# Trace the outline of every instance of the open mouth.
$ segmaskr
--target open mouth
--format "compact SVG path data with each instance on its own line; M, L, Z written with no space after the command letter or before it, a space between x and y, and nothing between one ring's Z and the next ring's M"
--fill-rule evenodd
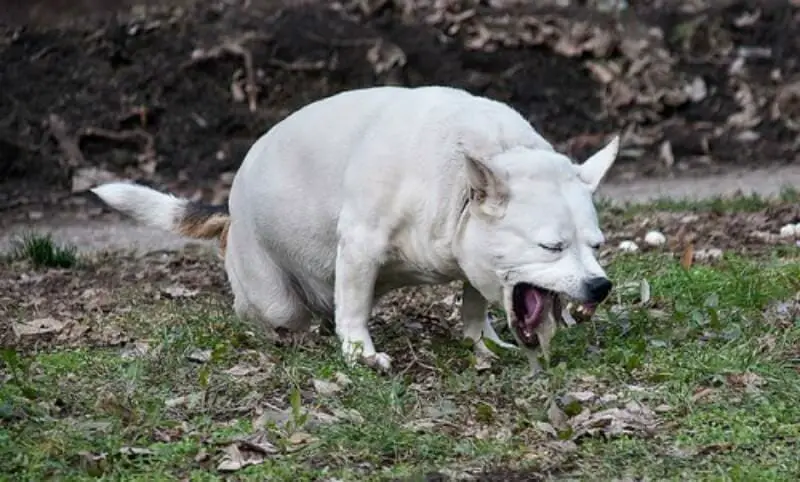
M561 297L558 293L538 287L530 283L516 283L513 288L511 295L512 310L509 314L511 326L519 342L529 347L536 347L540 343L535 331L550 313L555 321L570 324L578 323L591 319L598 305L586 303L574 306L571 302L566 311L562 309Z

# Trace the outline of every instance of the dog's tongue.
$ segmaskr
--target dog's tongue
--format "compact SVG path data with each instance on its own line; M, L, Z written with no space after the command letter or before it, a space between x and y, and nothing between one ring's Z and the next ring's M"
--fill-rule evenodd
M542 311L544 304L543 295L537 288L531 288L526 291L524 298L526 313L524 320L526 326L531 329L535 328L539 324Z

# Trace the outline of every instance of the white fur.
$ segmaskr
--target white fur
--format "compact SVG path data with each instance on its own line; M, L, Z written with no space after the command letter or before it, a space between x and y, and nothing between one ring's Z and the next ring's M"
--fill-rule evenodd
M377 87L341 93L308 105L276 125L252 146L234 179L229 202L231 220L225 264L235 298L235 311L243 318L274 327L307 329L313 314L334 319L344 353L352 362L359 353L366 361L388 369L390 358L376 349L366 325L376 298L391 289L414 284L465 280L463 312L464 335L478 342L477 349L485 350L481 337L500 341L487 319L488 301L503 302L515 282L526 281L581 299L585 298L584 281L592 276L605 276L591 248L603 241L591 195L616 157L618 139L579 166L554 150L516 111L501 103L447 87ZM164 208L158 219L168 219L177 204L142 195L138 198L118 187L119 196L106 196L114 206L148 220L147 211ZM564 243L562 253L549 252L539 244ZM471 188L480 195L463 209ZM143 201L147 208L133 207Z
M90 190L102 199L107 204L141 223L166 230L173 230L176 226L177 221L181 218L188 201L176 197L169 194L162 193L147 187L127 182L115 182L102 185Z

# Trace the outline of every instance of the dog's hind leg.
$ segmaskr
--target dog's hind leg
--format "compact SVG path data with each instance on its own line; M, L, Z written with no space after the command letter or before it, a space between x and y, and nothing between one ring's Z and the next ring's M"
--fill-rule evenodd
M519 348L516 345L510 344L501 340L495 331L488 316L488 301L471 285L465 281L463 286L462 299L461 314L464 326L463 331L464 338L472 339L475 344L476 351L480 354L487 354L491 353L483 340L488 339L501 348L515 350Z
M290 282L289 276L266 252L248 243L241 243L234 226L229 236L226 254L226 269L231 288L234 295L234 311L239 318L259 325L263 328L283 328L294 331L304 331L310 329L312 314Z

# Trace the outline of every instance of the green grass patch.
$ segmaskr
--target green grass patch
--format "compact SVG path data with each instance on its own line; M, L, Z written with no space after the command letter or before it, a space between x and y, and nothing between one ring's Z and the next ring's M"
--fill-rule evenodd
M646 203L611 204L608 200L600 199L598 203L599 211L622 213L632 216L639 213L661 212L711 212L720 214L742 212L755 212L776 206L800 202L800 191L787 187L775 198L768 198L754 194L744 194L722 197L714 197L699 201L687 199L662 198Z
M233 439L247 436L269 448L257 464L242 467L233 474L238 480L422 480L424 473L492 471L583 480L643 479L656 480L795 480L800 471L796 448L800 432L800 372L798 357L800 323L792 301L800 290L800 262L728 256L715 265L683 269L672 255L639 253L617 257L609 271L618 286L646 279L653 295L647 304L620 290L618 298L602 308L593 322L560 331L554 342L551 364L539 378L531 379L522 355L507 352L490 370L477 371L470 350L455 339L429 339L420 333L395 328L374 330L375 341L396 358L395 374L385 377L363 367L348 368L341 359L336 338L314 337L280 344L253 334L231 316L229 307L202 298L166 301L114 319L139 341L139 345L46 350L23 356L7 349L0 358L0 475L7 480L87 480L100 476L110 480L219 480L229 475L217 469ZM546 424L556 424L548 408L551 399L569 416L641 403L653 411L656 423L649 433L628 427L630 434L616 434L604 425L569 444L574 426L549 435ZM574 393L593 394L593 400L568 401ZM315 380L335 384L330 392L315 387ZM772 309L779 302L789 302L790 308Z
M71 245L60 244L54 240L50 234L30 233L25 233L14 240L13 244L14 248L12 254L12 259L27 260L37 267L56 268L71 268L77 265L79 259L76 247Z

